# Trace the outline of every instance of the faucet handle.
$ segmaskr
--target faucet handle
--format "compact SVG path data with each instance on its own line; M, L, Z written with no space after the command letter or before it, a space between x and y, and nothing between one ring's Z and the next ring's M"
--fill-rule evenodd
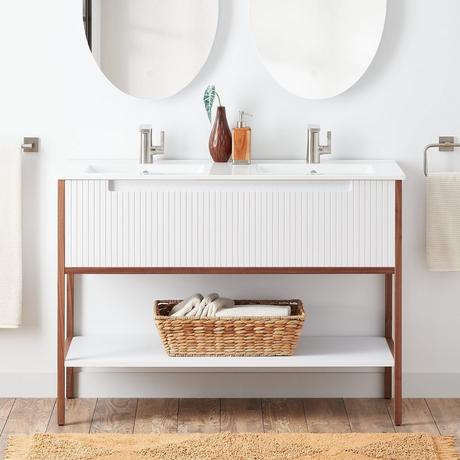
M152 136L151 137L151 143L150 148L151 154L155 155L164 154L165 152L165 133L162 129L159 133L159 137L154 140L158 143L154 144Z
M319 148L319 152L321 155L326 154L331 154L332 152L331 148L332 146L332 133L331 131L327 131L327 144L325 145L320 145Z
M156 146L154 146L155 149L161 153L164 153L165 141L165 132L166 131L162 130L160 132L160 144Z

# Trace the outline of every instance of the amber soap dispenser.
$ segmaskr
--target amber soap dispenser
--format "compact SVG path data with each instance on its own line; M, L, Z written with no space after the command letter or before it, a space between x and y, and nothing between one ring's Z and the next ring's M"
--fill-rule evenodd
M246 165L251 163L251 128L245 125L245 117L252 115L243 111L239 111L237 127L233 129L232 144L232 163L235 165Z

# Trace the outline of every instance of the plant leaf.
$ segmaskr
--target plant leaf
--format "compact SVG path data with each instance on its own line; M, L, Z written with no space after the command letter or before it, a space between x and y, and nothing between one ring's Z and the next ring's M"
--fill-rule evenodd
M212 116L212 109L215 97L216 96L215 85L209 85L206 89L204 93L203 100L208 117L208 118L211 124Z

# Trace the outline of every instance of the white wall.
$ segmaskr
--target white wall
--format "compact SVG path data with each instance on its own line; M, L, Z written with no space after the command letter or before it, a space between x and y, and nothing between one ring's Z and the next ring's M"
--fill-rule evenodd
M82 29L80 1L42 0L2 1L2 25L0 32L0 136L20 141L23 135L39 135L43 141L40 154L24 157L24 326L18 330L0 330L0 395L54 395L55 341L56 174L60 162L70 158L138 158L138 124L149 122L166 128L167 148L169 158L206 158L209 126L201 100L202 92L208 83L216 83L233 122L239 108L254 113L253 125L254 158L303 158L305 149L305 125L315 121L333 130L334 158L396 158L408 174L404 202L405 272L404 287L404 350L405 392L409 395L460 395L460 307L460 275L455 273L429 273L424 267L424 187L422 171L422 147L442 134L460 134L460 63L458 57L460 1L456 0L389 0L387 23L380 50L365 77L345 94L327 101L308 101L289 95L274 82L261 65L248 30L247 0L221 0L220 26L210 59L194 82L175 97L159 102L138 100L122 94L103 77L88 51ZM86 332L106 329L145 330L152 328L150 307L152 298L180 297L194 291L217 290L228 296L303 297L310 314L305 330L306 334L349 333L377 334L382 332L383 281L380 277L316 276L215 276L190 276L90 277L78 282L79 328ZM176 374L155 376L121 375L114 379L86 372L81 387L83 394L215 394L220 383L224 394L379 394L382 385L367 386L363 383L376 381L376 374L345 375L337 380L335 374L297 377L287 376L215 376L212 391L201 385L200 375L186 379ZM262 382L264 390L256 390Z

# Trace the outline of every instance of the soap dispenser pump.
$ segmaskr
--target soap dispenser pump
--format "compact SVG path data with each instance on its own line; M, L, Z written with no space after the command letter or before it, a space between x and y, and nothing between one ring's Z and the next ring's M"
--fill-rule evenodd
M234 165L246 165L251 163L251 128L245 125L245 117L253 115L243 111L239 111L239 114L237 123L237 127L233 129L232 144L232 161Z

